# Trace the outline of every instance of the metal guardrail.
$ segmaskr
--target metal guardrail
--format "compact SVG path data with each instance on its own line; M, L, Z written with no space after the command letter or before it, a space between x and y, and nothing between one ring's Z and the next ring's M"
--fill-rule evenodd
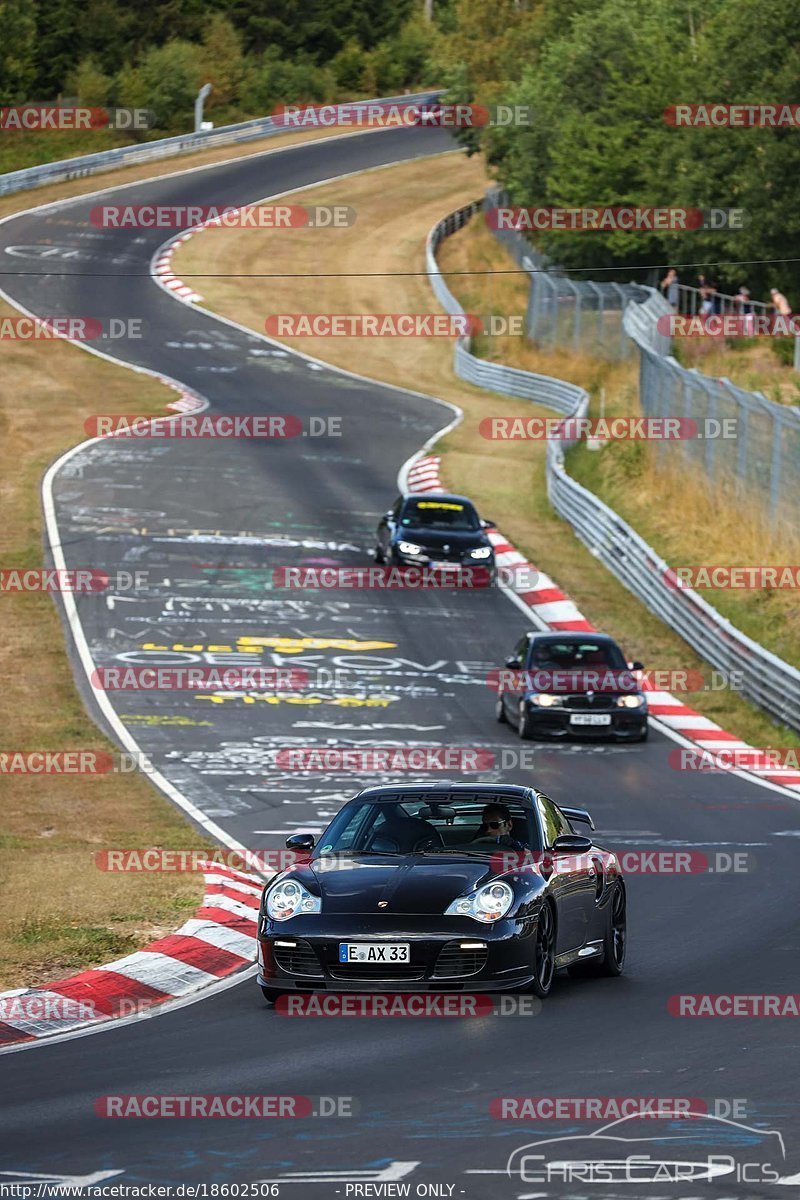
M745 635L693 590L674 587L668 564L614 511L566 472L564 452L574 442L548 441L546 461L548 496L556 511L569 523L587 547L625 586L713 666L737 681L735 689L790 727L800 732L800 672ZM576 385L478 359L471 351L469 336L458 338L453 364L457 376L487 389L536 402L572 416L584 416L588 413L589 395ZM478 200L447 216L432 229L426 243L427 273L436 296L448 312L455 315L464 311L440 275L435 253L443 239L464 226L482 206ZM647 308L643 320L656 328L652 319L666 303L652 288L646 302L629 305L626 313ZM648 347L646 352L656 358L656 352Z
M11 172L0 176L0 195L38 187L49 183L69 181L125 166L138 164L218 146L238 144L290 131L292 126L276 125L272 117L263 117L203 132L189 133L140 144L120 147ZM433 98L438 92L428 91L400 96L342 103L329 106L351 110L372 104L413 103Z

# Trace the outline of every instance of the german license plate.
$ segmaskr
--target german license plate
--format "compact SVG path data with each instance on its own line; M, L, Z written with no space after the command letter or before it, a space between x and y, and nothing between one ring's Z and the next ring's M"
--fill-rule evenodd
M357 943L339 943L339 962L344 963L372 963L376 964L405 963L410 963L410 943L368 943L361 942Z
M591 726L607 726L611 724L611 714L572 714L570 717L570 723L574 725Z

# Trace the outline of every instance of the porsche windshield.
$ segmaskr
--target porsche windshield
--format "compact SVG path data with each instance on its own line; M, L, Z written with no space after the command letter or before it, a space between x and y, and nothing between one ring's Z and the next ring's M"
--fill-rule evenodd
M358 802L346 806L333 821L314 853L314 858L340 854L379 853L391 855L464 853L489 856L501 849L539 849L538 830L532 809L500 796L485 795L469 801L437 802L421 796Z

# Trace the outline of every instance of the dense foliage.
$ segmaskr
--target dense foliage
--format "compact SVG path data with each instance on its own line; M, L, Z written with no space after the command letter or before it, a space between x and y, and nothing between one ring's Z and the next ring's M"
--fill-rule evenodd
M668 104L797 104L800 79L800 16L790 7L748 0L574 0L567 10L551 0L517 4L512 0L460 0L457 33L447 39L452 52L447 65L454 96L482 101L494 99L531 107L534 122L528 127L495 128L464 139L480 146L516 205L547 206L647 205L745 209L745 228L678 233L608 232L551 232L536 239L541 248L565 265L597 268L626 263L639 278L644 263L800 258L800 128L681 129L669 126L662 115ZM772 284L795 293L796 263L720 267L712 270L724 286L735 287L745 281L760 295ZM681 274L690 283L693 269Z

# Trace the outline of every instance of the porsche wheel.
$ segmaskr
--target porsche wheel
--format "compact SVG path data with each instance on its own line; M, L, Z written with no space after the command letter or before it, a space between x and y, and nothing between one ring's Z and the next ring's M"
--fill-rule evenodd
M543 903L539 915L535 940L534 978L530 988L534 994L542 998L546 997L551 989L555 972L555 956L556 930L554 913L551 904Z

